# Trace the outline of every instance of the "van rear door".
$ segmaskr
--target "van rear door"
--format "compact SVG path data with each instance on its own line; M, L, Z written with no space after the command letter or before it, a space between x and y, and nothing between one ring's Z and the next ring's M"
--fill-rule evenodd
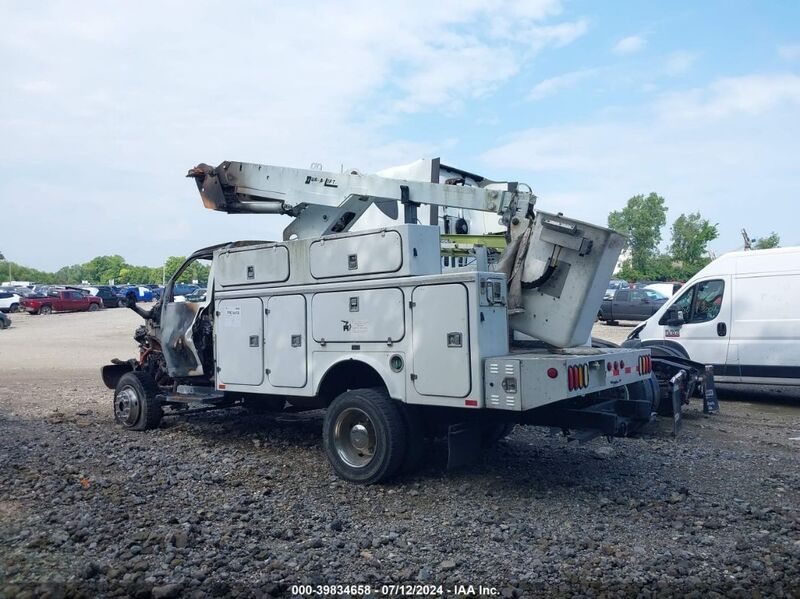
M739 374L728 368L728 354L730 334L732 296L730 275L720 275L696 282L692 286L681 291L663 314L659 322L664 332L664 338L680 344L694 361L714 365L716 377L733 381L738 379ZM668 320L679 312L682 313L683 324L678 326L667 324Z

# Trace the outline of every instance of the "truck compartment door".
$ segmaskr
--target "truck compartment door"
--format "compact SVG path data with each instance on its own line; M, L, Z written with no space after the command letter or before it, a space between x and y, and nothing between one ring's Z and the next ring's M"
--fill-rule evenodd
M264 352L262 344L264 335L263 322L263 304L260 298L223 299L217 302L217 313L215 338L217 366L217 379L220 384L260 385L264 378Z
M302 388L307 384L307 338L306 315L306 300L303 295L271 296L267 302L265 356L266 354L267 374L269 383L276 387Z
M413 369L412 378L416 391L422 395L453 397L465 397L471 392L470 347L467 288L460 284L442 284L416 287L412 293L412 353Z

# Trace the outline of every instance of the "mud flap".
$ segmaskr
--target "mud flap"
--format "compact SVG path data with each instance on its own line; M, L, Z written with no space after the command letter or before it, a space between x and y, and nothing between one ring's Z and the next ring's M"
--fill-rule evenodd
M129 362L123 362L118 360L111 364L101 367L101 378L108 389L115 389L121 377L128 372L132 371L134 366Z
M681 370L670 380L671 388L671 397L673 412L673 436L677 436L682 426L682 407L685 390L685 384L687 377L687 371Z
M719 403L714 381L714 371L713 366L707 365L704 372L703 387L703 412L707 414L713 414L719 412Z
M482 429L480 425L471 423L459 423L448 426L448 456L447 469L450 470L472 464L477 461L481 454L481 437Z

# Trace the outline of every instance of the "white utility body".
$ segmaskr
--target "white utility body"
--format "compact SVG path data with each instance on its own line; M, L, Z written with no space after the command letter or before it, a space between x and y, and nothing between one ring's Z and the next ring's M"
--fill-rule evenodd
M337 234L319 239L303 239L216 250L214 257L213 293L216 317L214 327L217 389L234 392L316 397L326 375L335 365L356 360L377 371L391 397L406 403L432 406L523 411L565 399L636 382L646 375L637 368L642 350L599 350L583 347L568 350L510 353L506 278L503 273L467 271L442 274L437 226L403 224L370 231ZM513 367L513 375L493 376L496 365ZM569 368L580 371L580 380L570 383ZM525 380L536 384L520 384L520 361L524 362ZM549 369L556 369L556 377L546 376Z
M447 435L451 466L475 457L485 442L502 437L514 424L533 424L581 431L583 435L628 436L650 420L662 397L648 348L590 347L592 324L625 239L613 231L559 215L533 211L535 197L526 185L495 181L445 165L434 158L384 172L388 176L336 173L233 162L190 169L206 208L237 214L286 214L294 217L280 241L236 242L196 251L167 285L159 305L149 312L138 310L147 321L135 337L140 343L139 361L118 362L104 369L104 382L115 389L116 420L130 429L156 427L164 407L181 407L197 401L219 407L241 402L251 409L326 409L323 437L328 458L339 476L354 482L371 483L385 479L419 461L424 438ZM494 246L504 238L508 245L499 260L490 264L486 247L477 247L469 267L443 269L440 227L419 222L439 223L439 208L465 213L494 213L503 236L487 238ZM197 258L211 261L206 297L198 302L176 302L173 291L175 282ZM354 226L367 211L372 225L383 218L384 225L360 231ZM463 217L456 230L470 226ZM533 341L516 342L517 335Z

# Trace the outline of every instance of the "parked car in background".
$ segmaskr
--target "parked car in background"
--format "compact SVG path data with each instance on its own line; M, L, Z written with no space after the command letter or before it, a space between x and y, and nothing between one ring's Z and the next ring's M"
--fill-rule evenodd
M604 299L598 315L598 319L610 325L616 324L618 320L637 321L646 320L660 309L668 298L653 290L628 288L615 291L612 299Z
M153 295L153 299L157 301L161 296L163 291L163 287L153 284L147 284L143 286L146 287L151 291Z
M800 385L800 310L797 299L800 294L800 246L763 250L732 252L719 257L700 271L650 319L633 330L624 345L628 347L649 347L654 355L682 357L714 366L715 380L727 383L777 385Z
M21 297L15 293L4 291L0 291L0 312L17 312L20 308Z
M22 286L4 286L0 288L0 292L5 292L15 294L21 297L25 297L33 293L32 289Z
M128 301L132 300L135 302L148 302L153 301L153 294L151 290L144 286L125 286L120 289L118 296L123 298Z
M112 290L110 286L98 286L89 288L88 287L90 295L97 297L102 301L104 307L109 308L114 308L126 305L125 301L121 298Z
M191 293L183 296L178 296L175 301L196 302L204 302L206 298L207 288L199 288Z
M46 295L26 297L21 300L21 307L31 314L40 314L45 315L53 312L72 311L94 311L99 310L102 306L102 299L89 295L84 295L80 291L67 289L61 290L52 289Z
M606 291L604 295L604 299L611 299L613 296L615 291L619 289L625 289L629 288L628 282L624 280L614 280L612 279L609 283Z
M180 296L185 296L190 295L200 288L199 285L193 284L179 283L175 283L173 290L173 294L174 298L178 298Z
M655 291L668 298L672 297L682 286L684 284L677 282L659 282L657 283L652 283L645 286L645 289L650 289Z
M0 312L0 329L5 329L10 327L11 325L11 319L4 313Z

